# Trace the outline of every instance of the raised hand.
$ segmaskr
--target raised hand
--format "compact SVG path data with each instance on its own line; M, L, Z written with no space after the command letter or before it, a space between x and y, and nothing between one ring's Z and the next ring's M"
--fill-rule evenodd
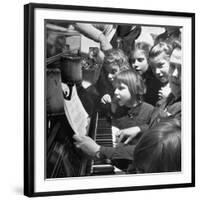
M112 100L110 95L109 94L105 94L101 99L101 103L105 104L110 103L111 103Z

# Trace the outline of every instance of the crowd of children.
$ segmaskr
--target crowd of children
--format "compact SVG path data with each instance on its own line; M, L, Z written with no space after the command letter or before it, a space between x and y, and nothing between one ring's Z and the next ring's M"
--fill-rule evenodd
M99 79L92 89L99 97L98 104L103 116L108 114L112 118L112 122L119 130L117 137L118 146L114 147L106 147L98 145L94 140L87 136L82 136L74 135L75 145L88 155L96 159L109 158L114 165L128 173L152 173L181 171L181 76L181 66L182 58L180 38L180 29L171 27L166 29L166 32L172 30L170 34L165 33L157 37L153 46L145 42L136 42L129 53L126 56L122 49L110 49L105 52L104 62Z

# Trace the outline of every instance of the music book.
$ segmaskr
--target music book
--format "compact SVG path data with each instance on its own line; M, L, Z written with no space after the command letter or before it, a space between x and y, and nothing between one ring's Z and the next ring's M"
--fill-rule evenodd
M73 86L72 91L71 99L69 100L64 99L64 108L65 114L71 127L75 133L76 134L80 136L82 136L87 135L89 127L90 122L90 118L88 114L85 110L79 97L77 91L76 86ZM69 88L67 84L63 83L62 84L62 88L63 92L69 94Z

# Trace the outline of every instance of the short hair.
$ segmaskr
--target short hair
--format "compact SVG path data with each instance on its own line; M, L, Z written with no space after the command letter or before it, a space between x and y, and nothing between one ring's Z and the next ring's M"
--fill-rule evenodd
M104 64L115 64L119 66L120 70L121 72L121 70L125 70L130 69L129 62L128 63L128 58L124 53L122 50L118 49L111 49L105 52Z
M151 45L149 43L145 42L137 42L134 47L132 51L133 52L137 50L142 50L148 60L150 49L151 49Z
M181 129L179 120L175 119L171 119L160 123L155 127L145 132L141 138L136 146L134 153L134 160L135 166L140 172L149 173L170 172L181 171Z
M149 53L149 59L152 59L156 57L162 53L165 52L165 53L169 58L172 52L172 49L171 45L168 44L164 42L160 42L158 43L152 47Z
M114 79L114 85L118 83L123 83L127 85L131 94L131 96L135 96L136 97L136 101L139 102L143 100L143 96L146 92L146 87L144 81L141 76L137 71L133 70L125 70L123 71L122 71L118 74L117 75Z

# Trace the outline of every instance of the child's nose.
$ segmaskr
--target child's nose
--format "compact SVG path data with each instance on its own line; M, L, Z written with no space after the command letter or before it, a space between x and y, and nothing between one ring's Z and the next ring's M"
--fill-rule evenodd
M110 79L114 78L113 77L113 76L110 72L108 75L109 80Z
M132 64L133 69L137 69L138 67L136 64Z
M135 62L136 67L137 66L139 62L138 61L137 59Z
M116 88L114 92L115 95L118 95L119 94L119 90Z
M161 72L162 71L158 68L156 68L155 72L157 73L155 74L160 74Z

